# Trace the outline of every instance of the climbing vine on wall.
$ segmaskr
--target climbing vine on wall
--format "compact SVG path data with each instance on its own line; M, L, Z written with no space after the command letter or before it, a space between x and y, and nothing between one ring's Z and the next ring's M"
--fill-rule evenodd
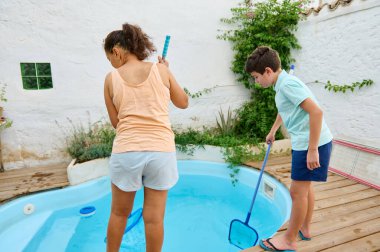
M198 98L205 94L207 94L211 92L216 86L212 88L205 88L202 90L195 93L191 93L187 88L184 88L185 93L192 98Z
M239 134L246 135L264 140L266 135L269 131L276 117L277 111L274 100L275 91L271 89L264 89L252 82L250 75L244 71L244 67L246 59L256 47L263 45L269 46L278 51L281 59L283 69L289 69L290 65L294 60L291 55L291 50L301 48L294 33L297 29L298 22L303 17L299 14L304 10L304 4L308 2L303 0L298 1L290 0L270 0L253 4L249 1L245 1L235 8L231 8L232 18L223 18L222 22L232 26L234 28L223 32L218 38L231 42L234 53L234 57L231 68L233 72L237 75L237 80L252 92L251 101L247 102L238 112L238 120L236 128Z
M345 84L343 85L333 84L329 81L327 81L327 84L323 87L329 91L337 92L341 92L346 93L346 91L350 90L353 93L356 88L360 89L363 87L370 86L374 84L373 80L369 79L368 80L364 80L361 82L355 82L349 85ZM318 82L317 80L316 82Z

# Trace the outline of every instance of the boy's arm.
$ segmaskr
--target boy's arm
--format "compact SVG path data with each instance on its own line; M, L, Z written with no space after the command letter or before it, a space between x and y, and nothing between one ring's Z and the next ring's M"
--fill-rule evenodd
M266 138L266 142L268 143L270 143L268 142L273 143L275 139L275 135L277 131L281 125L282 123L282 119L279 113L278 112L275 122L274 121L273 125L269 133Z
M300 104L301 108L309 114L310 131L309 140L309 144L307 158L307 168L311 170L320 167L319 160L318 145L322 126L323 114L322 110L320 108L311 98L307 98Z

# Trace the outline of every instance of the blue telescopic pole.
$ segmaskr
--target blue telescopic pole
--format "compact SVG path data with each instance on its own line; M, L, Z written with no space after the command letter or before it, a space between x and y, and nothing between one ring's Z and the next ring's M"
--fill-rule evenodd
M269 143L267 149L266 153L262 166L259 176L258 180L254 194L249 210L249 211L246 218L245 223L246 224L248 224L249 220L251 216L252 209L255 201L260 184L264 171L269 154L270 153L271 143Z
M171 37L168 35L166 35L166 36L165 42L162 54L162 58L165 59L166 57L169 44L170 40Z

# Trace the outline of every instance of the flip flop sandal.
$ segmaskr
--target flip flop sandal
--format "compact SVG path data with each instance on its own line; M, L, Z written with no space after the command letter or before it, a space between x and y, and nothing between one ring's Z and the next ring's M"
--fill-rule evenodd
M299 232L298 232L301 239L302 240L306 241L310 241L312 239L308 237L305 237L301 231L300 229Z
M261 248L265 250L266 251L271 251L288 252L294 252L297 250L281 250L276 248L270 241L272 238L269 238L265 240L272 248L269 247L264 244L263 240L260 240L259 244Z

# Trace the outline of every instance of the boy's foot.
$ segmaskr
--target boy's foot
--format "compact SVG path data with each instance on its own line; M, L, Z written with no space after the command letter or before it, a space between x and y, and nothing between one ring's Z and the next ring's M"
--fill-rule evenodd
M265 240L260 240L259 244L261 248L262 248L266 251L278 251L291 252L296 251L296 248L295 243L288 243L281 237L277 237L275 238L269 238Z
M301 239L306 241L310 241L311 240L311 236L309 231L306 230L301 228L298 233Z

